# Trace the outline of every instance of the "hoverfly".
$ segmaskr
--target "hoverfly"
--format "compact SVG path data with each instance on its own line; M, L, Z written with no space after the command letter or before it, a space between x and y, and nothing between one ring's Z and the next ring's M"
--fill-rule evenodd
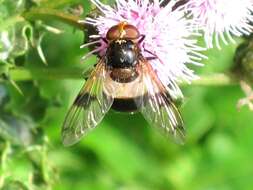
M149 124L163 131L167 135L171 136L178 142L183 142L184 136L184 128L182 119L180 114L173 102L171 97L165 87L159 79L156 73L150 65L149 60L156 57L145 58L141 53L140 44L146 36L141 35L136 27L124 22L110 28L107 33L105 40L108 45L105 56L101 57L97 64L72 105L65 119L62 129L62 137L64 146L69 146L79 141L81 137L85 135L99 124L110 108L123 112L129 112L140 111Z

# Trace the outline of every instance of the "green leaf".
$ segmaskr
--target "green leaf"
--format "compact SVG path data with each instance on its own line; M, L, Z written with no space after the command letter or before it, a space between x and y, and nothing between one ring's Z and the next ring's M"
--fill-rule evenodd
M29 190L27 186L21 182L19 181L8 181L2 188L2 190Z

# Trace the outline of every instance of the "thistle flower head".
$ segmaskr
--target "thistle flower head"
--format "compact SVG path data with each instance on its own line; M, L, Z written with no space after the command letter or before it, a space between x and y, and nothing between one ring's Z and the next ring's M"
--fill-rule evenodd
M168 87L170 94L174 97L183 96L176 82L185 81L189 82L196 78L192 70L188 69L186 65L189 63L199 65L199 62L203 56L198 52L204 50L195 44L197 40L189 39L194 35L190 29L190 21L184 18L184 11L176 9L172 11L172 7L176 4L172 1L162 8L161 5L162 1L154 0L152 3L148 0L116 0L115 6L113 7L103 4L98 0L91 0L102 13L103 14L96 18L87 18L83 22L94 26L98 29L99 35L89 36L93 39L93 43L84 44L83 47L96 43L100 44L97 48L90 53L98 52L101 56L105 55L107 45L101 38L105 38L108 30L113 26L124 21L134 26L139 30L140 34L145 36L144 40L140 45L141 52L144 57L157 57L157 59L150 60L150 64L163 84Z
M247 35L251 32L252 28L250 24L253 20L253 16L251 15L253 11L253 0L189 0L187 4L185 5L186 11L190 13L199 29L203 30L204 34L205 41L208 48L212 48L214 43L220 50L220 38L224 44L228 44L228 42L234 42L232 35L236 36L240 36L244 34ZM215 41L213 44L213 39Z

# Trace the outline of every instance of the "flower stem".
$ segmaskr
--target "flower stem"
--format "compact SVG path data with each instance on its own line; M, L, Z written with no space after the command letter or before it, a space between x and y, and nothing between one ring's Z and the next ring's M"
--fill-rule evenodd
M27 12L23 13L23 17L28 20L30 21L39 20L58 20L67 24L74 26L74 27L82 30L83 28L84 30L84 25L79 23L79 17L68 13L63 12L59 10L48 8L33 8Z
M200 75L200 79L193 81L192 84L198 86L222 86L231 85L235 85L239 84L239 82L236 78L236 77L231 74L215 73L214 74L208 75Z
M9 70L9 76L12 80L17 81L26 81L39 79L42 80L55 80L74 79L83 79L83 78L88 76L88 72L84 72L84 69L82 68L60 68L62 69L56 68L18 68L18 67Z
M42 80L63 80L65 79L80 80L88 76L89 72L88 68L85 72L83 68L60 68L62 69L54 68L34 68L30 69L26 68L20 68L16 67L18 68L14 68L9 71L10 78L15 81L26 81L39 79ZM229 74L215 73L216 74L208 75L203 75L199 77L201 78L192 82L192 85L199 86L218 86L235 85L239 84L239 81L235 79L236 78ZM186 86L188 84L183 82L182 86Z

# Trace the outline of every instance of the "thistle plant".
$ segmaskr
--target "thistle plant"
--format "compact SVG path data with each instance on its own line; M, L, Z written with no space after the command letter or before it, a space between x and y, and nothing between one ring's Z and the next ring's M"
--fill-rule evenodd
M205 50L197 45L196 34L190 30L191 20L184 19L184 12L177 9L172 11L172 7L176 4L172 1L162 8L159 1L155 1L151 4L148 0L140 1L131 0L129 1L124 1L117 0L114 9L98 1L92 1L101 12L101 16L94 18L87 18L83 21L79 21L82 23L92 25L98 29L98 36L90 35L92 43L82 45L82 48L95 43L100 44L99 46L88 54L98 52L100 56L104 56L107 46L100 38L105 38L107 31L113 26L120 22L125 22L133 24L145 38L140 46L142 55L145 57L158 57L150 61L153 68L157 73L164 86L168 86L168 90L173 97L183 96L177 84L178 81L184 81L189 82L197 78L196 77L193 71L187 68L186 64L201 65L200 60L205 57L199 52ZM96 40L97 37L101 40Z
M222 0L190 0L184 5L185 11L189 13L189 17L192 17L194 23L194 27L198 30L202 30L204 34L204 39L207 47L211 49L214 45L218 48L221 49L220 43L228 44L228 42L235 42L233 38L235 36L249 35L252 31L252 27L251 23L253 20L252 14L253 8L253 2L250 0L241 0L243 1L235 0L230 1Z

